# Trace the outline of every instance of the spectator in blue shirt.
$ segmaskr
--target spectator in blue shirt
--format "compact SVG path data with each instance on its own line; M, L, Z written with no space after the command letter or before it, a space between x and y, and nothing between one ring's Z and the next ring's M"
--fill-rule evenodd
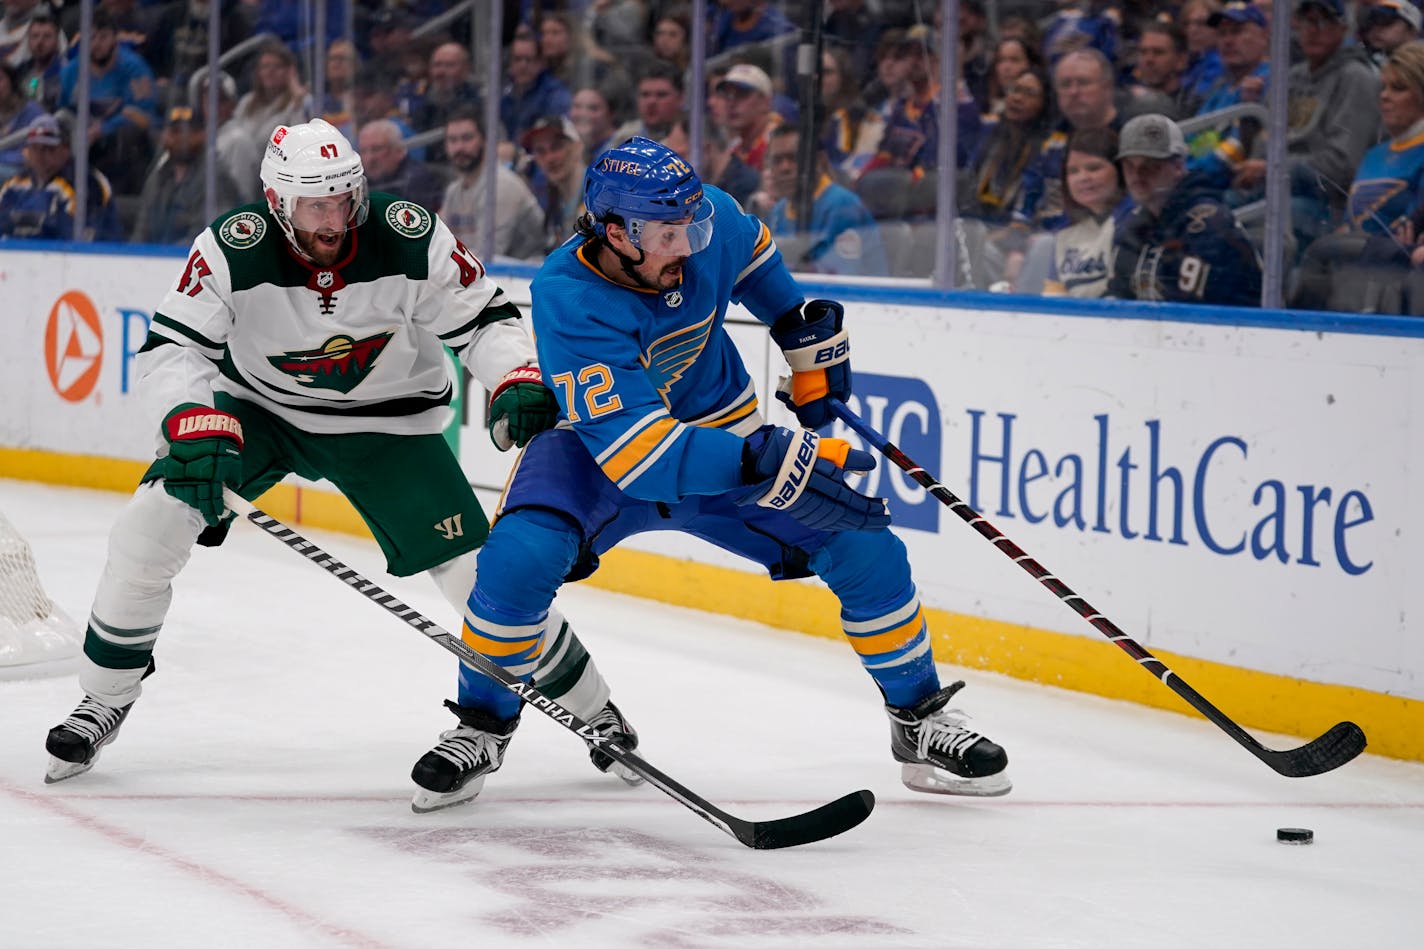
M104 9L94 12L90 48L90 115L80 126L80 134L89 145L91 162L108 177L118 194L136 194L141 188L144 174L153 155L152 132L157 123L157 105L152 71L146 61L134 50L119 43L113 18ZM73 59L61 69L61 108L77 112L78 59Z
M551 114L566 115L570 109L572 97L569 89L548 70L539 49L538 41L531 31L519 32L511 43L506 58L508 82L500 102L500 116L507 138L516 142L541 117Z
M809 229L798 235L797 208L802 194L797 157L800 135L796 126L783 124L772 130L766 160L765 180L769 197L776 201L764 218L792 269L798 271L856 276L889 276L888 262L878 225L853 191L831 181L823 151L817 150L815 180Z
M778 7L769 5L768 0L723 0L713 5L711 28L709 32L709 52L713 54L724 52L739 46L767 41L775 37L793 32L795 28Z

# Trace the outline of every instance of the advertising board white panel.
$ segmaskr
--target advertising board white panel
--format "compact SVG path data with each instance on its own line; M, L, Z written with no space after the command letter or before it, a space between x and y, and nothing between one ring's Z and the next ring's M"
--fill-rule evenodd
M1424 340L1398 336L1150 319L922 306L871 300L847 303L856 378L855 409L913 458L1136 639L1154 648L1274 673L1424 699L1424 638L1410 633L1421 595L1405 571L1423 555L1412 474L1424 465L1413 423L1420 418ZM150 457L154 424L130 397L132 365L154 307L181 266L181 257L73 255L4 251L0 259L15 348L0 379L0 445L140 460ZM1099 635L899 470L884 461L865 484L890 500L926 603L937 608L1085 636ZM482 392L471 392L461 457L475 484L498 489L512 459L495 451L484 432ZM760 327L742 312L732 330L766 399L783 365ZM750 567L689 537L647 534L633 546L741 570ZM500 279L517 301L527 301L527 279ZM790 419L774 404L772 419Z

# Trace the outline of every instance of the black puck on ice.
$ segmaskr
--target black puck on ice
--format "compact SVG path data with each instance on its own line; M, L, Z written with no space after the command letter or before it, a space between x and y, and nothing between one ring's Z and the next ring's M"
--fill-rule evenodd
M1276 833L1277 842L1299 845L1313 843L1313 831L1305 828L1279 828Z

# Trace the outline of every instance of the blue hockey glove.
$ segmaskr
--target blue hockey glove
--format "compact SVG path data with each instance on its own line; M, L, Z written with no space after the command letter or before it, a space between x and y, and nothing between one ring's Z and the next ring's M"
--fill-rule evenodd
M801 309L783 314L771 327L771 336L780 348L793 372L789 385L778 390L776 396L794 411L800 424L807 428L821 428L834 418L827 403L828 396L846 402L850 397L852 388L848 336L843 328L844 310L840 303L824 300L812 300Z
M160 461L164 487L169 494L199 511L208 525L217 526L226 512L222 494L224 484L236 486L241 478L242 431L238 419L231 414L193 403L184 403L169 413L163 423L163 433L168 442L168 455Z
M739 505L754 504L784 512L812 529L836 531L889 528L890 518L883 499L861 495L844 482L846 472L864 472L875 468L875 457L839 439L822 438L809 430L796 431L767 424L748 437L743 448L742 477L749 487L733 497Z
M508 372L491 393L488 415L488 428L492 441L500 451L506 451L513 447L523 447L537 434L554 426L558 418L559 406L553 393L542 384L540 372L536 366L522 366Z

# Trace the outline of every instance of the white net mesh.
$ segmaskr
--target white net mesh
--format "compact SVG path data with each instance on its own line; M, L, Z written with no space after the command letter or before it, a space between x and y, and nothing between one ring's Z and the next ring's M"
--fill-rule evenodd
M78 654L81 643L79 627L52 602L43 589L30 546L14 526L0 512L0 678L24 672L42 673L44 665L71 658Z

